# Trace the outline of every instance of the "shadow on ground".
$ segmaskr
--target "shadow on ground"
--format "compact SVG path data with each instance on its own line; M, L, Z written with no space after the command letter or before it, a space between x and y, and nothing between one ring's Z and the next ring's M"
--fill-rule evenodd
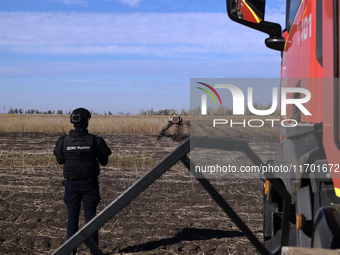
M125 248L119 251L119 253L128 253L146 251L150 251L158 248L164 246L171 245L185 241L207 240L217 238L215 239L228 238L238 237L245 236L241 232L237 231L232 231L212 230L206 229L188 228L184 228L182 231L171 238L163 239L156 241L149 242L142 244Z

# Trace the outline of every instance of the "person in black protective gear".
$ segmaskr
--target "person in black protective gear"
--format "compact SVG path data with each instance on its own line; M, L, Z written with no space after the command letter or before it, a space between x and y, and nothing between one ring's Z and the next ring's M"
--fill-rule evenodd
M96 208L100 201L98 178L100 171L99 163L104 167L108 162L108 156L112 153L103 138L88 133L87 127L91 115L89 111L83 108L76 108L69 117L71 122L76 129L70 130L69 135L62 136L58 139L54 150L54 154L58 163L63 165L63 175L65 179L65 190L64 201L68 207L67 238L69 238L78 231L78 226L81 201L83 201L84 214L86 223L96 216ZM98 230L92 237L98 246ZM73 253L75 255L76 249Z

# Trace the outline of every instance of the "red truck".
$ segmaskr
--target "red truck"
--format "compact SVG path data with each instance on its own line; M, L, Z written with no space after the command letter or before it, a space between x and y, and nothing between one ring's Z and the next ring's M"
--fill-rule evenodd
M312 95L308 105L311 115L304 115L299 109L292 105L287 107L287 114L280 119L293 119L299 124L293 128L280 127L281 142L277 150L275 159L266 163L277 166L284 165L294 165L303 169L292 176L277 177L285 190L280 189L267 180L264 186L263 226L264 244L272 254L280 254L282 246L290 246L340 249L340 139L339 66L339 22L340 6L338 0L286 0L286 18L285 29L282 30L281 25L265 20L265 0L227 0L227 10L229 18L241 24L268 34L269 36L265 41L266 46L271 49L281 51L281 87L298 87L308 89ZM246 12L240 9L241 5L246 6L250 11ZM290 98L299 98L301 94L292 94ZM285 202L285 191L289 198L290 204ZM323 174L316 174L317 170ZM254 15L261 18L257 20Z

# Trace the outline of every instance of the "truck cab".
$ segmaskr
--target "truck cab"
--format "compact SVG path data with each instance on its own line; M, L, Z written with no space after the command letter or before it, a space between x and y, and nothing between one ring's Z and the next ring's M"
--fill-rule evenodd
M281 142L277 150L275 158L267 164L281 165L292 164L303 171L288 177L283 175L278 177L289 195L290 205L288 211L284 203L285 199L281 191L267 180L265 184L263 216L263 232L265 245L272 254L280 254L282 246L315 247L336 249L340 248L340 145L339 134L340 130L339 77L339 4L337 0L286 0L286 20L284 29L277 23L267 21L265 17L266 0L227 0L227 9L228 15L233 21L268 34L265 44L269 49L281 51L281 76L280 84L281 88L285 87L304 88L310 90L311 98L306 106L312 114L308 115L303 114L300 109L292 105L287 105L286 114L281 119L294 119L298 124L294 129L290 128L280 127ZM297 99L301 97L301 93L291 93L288 97Z

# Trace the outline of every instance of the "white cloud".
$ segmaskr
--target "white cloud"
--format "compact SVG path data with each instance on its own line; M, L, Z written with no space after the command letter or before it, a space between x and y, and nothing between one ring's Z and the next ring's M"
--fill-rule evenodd
M86 80L69 80L66 82L75 83L89 83L92 81Z
M136 7L140 5L140 3L144 0L115 0L117 1L127 5L130 5L132 7ZM113 1L111 0L106 0L109 1Z
M68 5L80 5L87 6L88 2L89 1L83 0L54 0L54 1L62 3Z
M0 19L2 26L0 26L0 51L7 51L23 53L33 53L57 55L62 54L70 55L75 54L134 54L150 56L174 57L185 58L189 55L193 55L197 58L206 54L214 54L218 55L229 54L237 58L249 58L261 55L273 56L278 54L264 47L264 39L268 36L259 32L230 21L225 13L142 13L120 14L92 13L62 13L0 12Z
M0 78L17 77L30 77L53 76L76 75L82 75L83 79L73 79L73 81L88 81L85 75L98 75L107 74L114 75L118 77L128 77L128 80L131 80L131 75L138 77L151 77L155 78L155 74L161 80L173 79L174 77L187 80L193 77L279 77L280 71L280 62L278 57L263 57L258 59L249 60L235 59L215 61L122 61L99 61L93 62L89 61L73 62L21 62L23 63L13 62L4 64L0 64Z
M275 8L268 8L266 9L265 20L271 22L279 23L284 30L285 26L285 17L286 9L285 4L281 4L283 5L276 5Z

